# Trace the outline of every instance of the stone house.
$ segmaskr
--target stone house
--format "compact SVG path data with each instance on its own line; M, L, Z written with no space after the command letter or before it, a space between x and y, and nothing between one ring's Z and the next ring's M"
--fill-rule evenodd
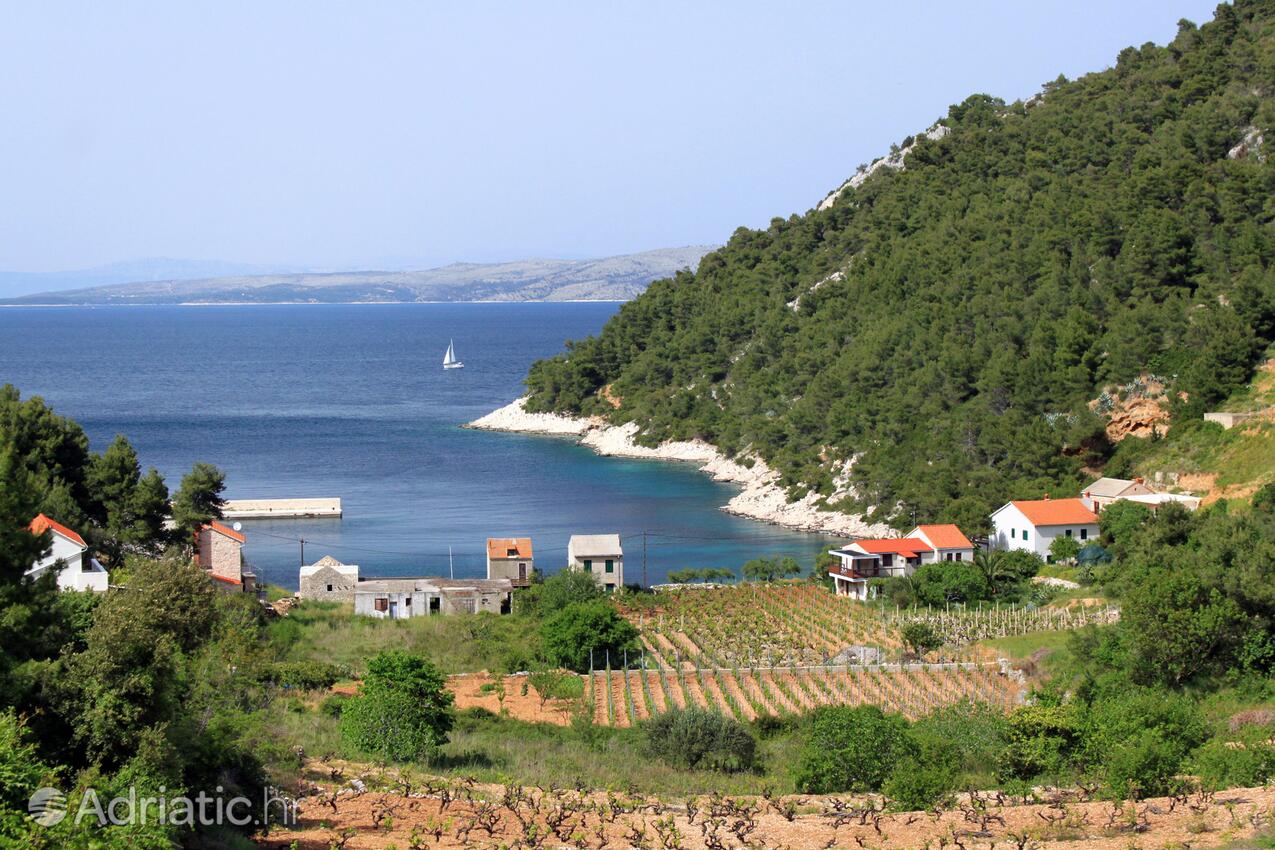
M530 587L534 570L532 542L530 537L515 537L513 538L488 538L486 560L488 580L509 579L514 587Z
M255 575L244 567L242 549L247 539L242 533L219 522L213 521L202 526L197 535L197 551L196 560L199 566L205 570L218 586L228 591L256 592Z
M596 535L571 535L568 545L568 569L589 573L609 592L624 586L623 569L623 553L619 534L598 534Z
M300 567L298 597L304 600L345 602L353 601L355 589L359 583L359 565L345 564L329 555L325 555L313 564Z

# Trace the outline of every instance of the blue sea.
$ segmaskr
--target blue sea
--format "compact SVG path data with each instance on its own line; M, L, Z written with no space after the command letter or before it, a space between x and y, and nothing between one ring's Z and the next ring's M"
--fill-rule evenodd
M809 564L828 539L730 516L718 510L735 492L686 464L603 458L565 438L478 432L458 427L522 395L522 379L533 360L562 351L564 341L596 333L619 306L610 303L522 304L321 305L0 309L0 383L14 383L25 396L41 395L56 411L80 421L98 451L118 433L128 436L146 466L158 467L173 490L194 461L212 462L227 473L227 498L341 497L345 513L341 519L245 520L246 557L265 580L295 590L303 540L306 563L328 553L369 575L483 575L486 537L531 535L537 566L551 573L565 563L567 538L574 533L621 533L626 551L626 581L642 580L644 539L648 582L662 582L670 569L740 565L752 557L791 555ZM466 368L444 371L440 362L451 338Z

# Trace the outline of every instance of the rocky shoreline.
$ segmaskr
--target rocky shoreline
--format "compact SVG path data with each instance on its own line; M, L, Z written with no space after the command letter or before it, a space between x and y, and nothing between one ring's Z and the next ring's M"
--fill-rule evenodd
M819 508L817 494L812 493L797 501L789 501L785 490L777 484L779 475L757 457L749 467L727 458L711 444L700 440L670 441L653 448L638 445L634 440L638 430L637 424L612 425L601 419L526 412L524 396L468 424L468 428L493 431L570 436L601 455L621 457L694 463L713 479L738 485L742 489L721 509L738 516L796 529L847 537L886 536L891 530L883 524L869 523L859 516Z

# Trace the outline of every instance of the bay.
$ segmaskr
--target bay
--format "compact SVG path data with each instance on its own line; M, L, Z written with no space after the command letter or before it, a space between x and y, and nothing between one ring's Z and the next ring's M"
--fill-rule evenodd
M227 498L341 497L345 513L342 519L244 520L247 558L265 580L295 590L302 549L307 563L325 554L359 565L364 576L483 574L487 536L531 535L538 567L552 573L564 564L570 534L619 532L624 540L627 581L645 580L663 582L669 570L687 567L734 567L753 557L792 555L808 565L829 539L731 516L718 509L736 492L683 463L603 458L565 438L479 432L458 427L521 395L527 367L536 359L563 351L563 341L596 333L620 305L612 303L487 303L457 304L184 306L0 310L0 383L11 383L81 423L98 451L119 432L130 438L145 466L157 466L173 489L194 461L213 462L227 473ZM442 370L442 355L452 338L465 369Z

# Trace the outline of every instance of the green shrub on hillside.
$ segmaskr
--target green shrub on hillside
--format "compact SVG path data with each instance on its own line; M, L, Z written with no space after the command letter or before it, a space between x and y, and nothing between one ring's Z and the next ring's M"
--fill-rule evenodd
M542 652L547 663L581 673L589 672L591 662L596 669L603 669L608 663L613 667L622 667L625 651L633 654L632 660L636 660L638 630L617 613L614 606L604 599L590 602L578 602L571 604L544 620L540 629Z
M719 713L696 707L682 709L673 709L643 722L642 727L648 753L653 757L677 767L725 772L739 772L753 769L756 758L756 741L744 725Z
M340 717L340 730L346 742L361 751L373 754L386 762L412 761L431 758L447 740L454 721L452 710L453 696L446 688L446 679L427 659L400 651L384 651L370 659L357 696L343 705Z
M897 715L887 715L875 706L823 706L811 714L809 734L802 748L794 773L795 784L801 793L878 792L890 776L896 763L919 754L918 747L908 734L908 721Z

